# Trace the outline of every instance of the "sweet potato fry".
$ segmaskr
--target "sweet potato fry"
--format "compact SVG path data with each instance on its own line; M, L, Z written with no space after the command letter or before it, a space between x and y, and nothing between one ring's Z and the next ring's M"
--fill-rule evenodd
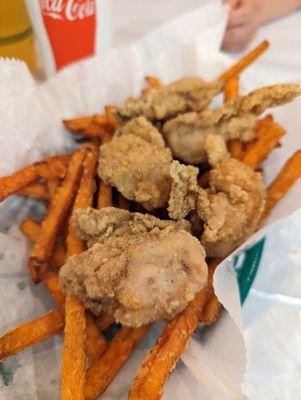
M258 132L258 138L245 152L242 157L242 161L249 166L254 168L265 160L273 149L277 146L281 137L285 135L285 130L278 124L274 123L270 127L266 128L264 125Z
M90 361L92 363L102 355L107 348L108 344L102 335L101 335L97 325L95 323L93 316L88 312L86 312L86 329L85 346L85 350Z
M215 295L212 295L206 304L203 312L199 320L200 323L204 323L206 325L210 325L215 322L218 319L220 311L222 307L217 298Z
M99 316L96 317L96 323L99 330L101 332L105 331L107 328L115 322L115 318L112 316L106 313L102 312Z
M2 201L9 196L15 193L38 179L38 175L37 170L34 164L33 164L18 171L11 175L6 177L0 178L0 201Z
M65 304L65 319L64 342L62 360L62 377L61 400L84 400L84 390L86 363L85 356L85 338L86 324L85 309L79 300L70 294L67 294ZM92 204L93 193L95 189L95 183L94 179L98 155L97 146L91 145L87 149L87 154L84 163L83 174L80 183L79 189L74 203L73 212L78 209L87 207ZM68 256L80 253L85 249L85 243L76 236L72 225L69 221L69 232L67 238L67 252ZM97 328L96 325L92 335L90 328L88 336L95 338ZM88 317L89 321L89 325L94 324L93 318Z
M41 224L38 222L34 220L30 219L26 219L21 223L20 227L22 231L32 242L36 242L38 239L41 232ZM57 244L54 249L52 254L49 260L49 265L55 268L59 268L60 267L65 263L66 257L66 251L64 245L60 244Z
M60 185L60 179L58 178L54 178L52 179L48 179L46 183L47 184L48 192L51 200L55 195L57 190Z
M20 226L20 228L24 235L28 237L32 242L36 242L41 232L41 225L39 222L32 219L27 219L23 220Z
M151 87L156 88L161 88L163 86L159 79L153 76L146 76L145 79L146 83Z
M112 127L112 129L116 130L119 127L120 123L116 117L115 115L116 109L116 107L112 106L105 106L105 114L107 118L108 122Z
M65 177L67 171L68 165L72 155L68 154L64 154L60 155L47 158L35 164L36 169L39 176L40 177L46 180L56 179Z
M0 362L11 356L31 346L49 338L50 337L62 331L64 324L64 318L60 311L54 310L35 320L33 320L7 332L0 340Z
M50 197L48 189L46 185L41 183L33 183L25 187L16 193L18 195L32 198L45 201L49 201Z
M65 305L65 294L60 287L58 275L56 272L51 271L47 271L42 275L42 279L46 287L51 295L58 305L59 305L60 309L64 311Z
M225 82L230 78L238 75L245 69L261 55L269 46L269 45L268 41L264 41L254 49L235 64L229 69L222 74L218 79L224 82Z
M118 207L122 209L129 210L130 208L130 201L125 198L124 196L119 193L118 196Z
M122 327L121 329L109 345L109 346L105 353L99 358L88 368L86 376L85 395L85 399L88 400L96 399L110 384L131 355L148 330L148 326L137 328Z
M233 76L226 81L224 91L224 101L225 103L237 97L239 93L239 77L237 76Z
M241 159L243 152L242 142L238 139L232 139L234 140L230 140L227 145L228 146L228 150L231 155L231 157L238 159L238 160Z
M267 194L265 211L263 217L263 219L267 218L272 210L277 204L285 195L293 185L301 176L301 150L298 150L286 162L277 176L267 189Z
M134 382L130 390L128 399L132 400L144 399L151 400L156 400L160 399L163 392L163 386L181 354L186 347L190 337L197 325L200 315L208 297L212 292L212 276L215 268L221 260L215 259L211 264L209 271L208 286L197 294L195 298L191 301L183 312L177 316L167 324L163 332L152 349L147 355L138 371Z
M64 341L62 356L61 389L61 400L84 400L84 388L86 364L84 347L85 329L86 328L85 311L84 307L77 298L69 294L66 296L65 309L65 318Z
M86 154L86 149L83 148L75 152L70 161L67 174L63 184L58 190L51 204L46 217L43 222L41 228L41 233L34 245L29 260L29 267L31 276L34 282L39 282L39 272L43 269L45 264L51 256L55 243L58 230L66 215L72 203L75 190L76 190L82 169L82 164Z
M92 115L90 116L85 116L71 119L67 120L63 120L63 124L64 124L66 128L72 132L77 132L79 133L87 129L88 126L92 123L93 119L94 116Z

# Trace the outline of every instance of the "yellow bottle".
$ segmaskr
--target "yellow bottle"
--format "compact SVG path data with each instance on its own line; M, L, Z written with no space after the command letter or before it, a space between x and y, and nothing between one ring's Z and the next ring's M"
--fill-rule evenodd
M0 0L0 57L12 57L25 61L33 74L36 74L37 70L37 62L36 53L34 45L33 31L31 25L25 5L24 0Z

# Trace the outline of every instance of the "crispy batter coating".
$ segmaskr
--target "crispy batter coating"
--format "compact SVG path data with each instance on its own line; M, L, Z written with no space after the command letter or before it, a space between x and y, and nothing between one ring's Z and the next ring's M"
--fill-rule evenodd
M198 113L194 112L181 115L165 123L162 131L167 143L172 150L173 156L191 164L198 164L206 160L206 154L204 145L207 135L212 134L216 134L220 135L227 141L231 139L240 139L241 141L248 142L254 138L254 128L256 121L256 117L271 107L276 107L291 101L297 96L301 94L301 85L293 84L286 85L276 85L256 90L246 96L242 96L235 99L216 109L202 111Z
M173 162L171 167L172 187L168 208L169 216L174 219L183 218L193 211L194 218L198 216L204 224L201 241L206 251L206 255L212 257L224 257L228 255L256 230L264 209L265 201L265 191L261 174L256 172L241 162L232 158L228 155L222 138L217 135L208 136L205 147L207 151L211 151L209 158L214 168L209 173L209 189L205 190L199 187L197 183L197 178L198 169L194 167L181 165L178 161Z
M76 229L80 236L90 240L93 236L99 241L86 251L80 254L69 258L60 271L60 281L66 292L71 293L80 298L93 313L98 314L102 311L110 313L120 322L125 325L137 327L162 318L170 319L185 308L188 302L194 298L195 294L205 286L207 281L207 268L204 249L198 240L180 226L189 227L189 222L177 224L170 221L161 221L149 215L137 214L132 215L127 211L108 208L100 211L85 210L79 211L76 216L74 222Z
M170 226L190 232L190 224L187 220L179 219L178 221L162 220L151 215L131 212L126 210L113 207L107 207L99 210L89 207L90 208L80 209L75 212L72 221L76 235L81 239L86 241L89 247L96 243L104 242L109 238L114 236L115 237L126 236L124 237L135 236L149 232L155 228L162 230Z
M100 148L100 152L98 172L102 180L106 183L117 188L120 193L126 198L141 203L147 210L151 210L162 207L167 203L170 190L170 183L169 169L172 158L170 150L164 146L163 140L156 128L143 117L132 120L122 128L118 136L115 136L109 143L103 144Z
M151 120L161 120L172 117L180 113L191 111L199 111L206 108L211 102L214 96L220 92L223 85L219 82L207 83L197 77L187 77L165 86L158 89L152 88L135 100L129 100L123 105L117 108L118 116L122 119L130 119L142 115Z

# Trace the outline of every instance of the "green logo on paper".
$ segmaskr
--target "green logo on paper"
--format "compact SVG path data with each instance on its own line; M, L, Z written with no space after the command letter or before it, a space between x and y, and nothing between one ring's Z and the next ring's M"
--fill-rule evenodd
M241 304L243 304L247 296L255 278L261 259L265 241L265 237L257 243L251 247L235 258L234 263L234 268L237 275L240 293L240 298Z

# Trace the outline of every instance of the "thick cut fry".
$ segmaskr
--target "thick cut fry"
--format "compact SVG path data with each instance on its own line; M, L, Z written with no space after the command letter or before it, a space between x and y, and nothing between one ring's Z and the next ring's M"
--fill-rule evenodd
M73 132L80 132L86 129L92 123L93 119L94 116L92 115L90 116L85 116L83 117L75 118L68 120L63 120L63 123L67 129Z
M58 156L47 157L40 161L24 168L7 177L0 178L0 201L2 201L7 197L11 195L24 188L35 181L40 177L47 179L52 176L64 176L66 171L66 165L70 159L70 155L66 154Z
M72 157L68 169L67 175L62 185L58 190L51 204L46 217L43 222L41 228L41 233L38 238L33 247L29 261L29 265L31 277L35 282L39 282L39 271L43 270L43 267L51 256L55 244L57 233L61 224L66 216L69 209L72 203L74 194L81 174L83 161L86 155L86 149L79 149Z
M98 190L97 201L97 208L99 209L112 206L112 187L107 185L101 181L100 181Z
M39 176L36 169L35 165L31 165L7 177L0 178L0 201L2 201L9 196L15 193L38 179Z
M257 133L258 138L246 151L243 155L242 160L245 164L249 166L254 168L265 160L273 149L278 145L279 141L286 133L284 129L278 124L274 123L269 127L262 126L262 131Z
M237 97L239 93L239 77L237 76L232 77L226 81L224 91L224 101L225 103Z
M123 195L119 193L118 196L118 207L122 209L129 210L130 208L130 201L126 199Z
M32 219L27 219L23 220L20 226L21 230L25 236L27 236L32 242L36 242L41 232L41 225L39 222Z
M60 311L54 310L39 318L9 331L0 340L0 362L11 356L54 335L62 331L64 324L64 318Z
M163 86L159 79L153 76L147 76L146 75L145 80L150 87L157 88L161 88Z
M131 355L148 330L148 326L137 328L122 327L121 329L109 345L109 346L105 353L91 365L86 374L85 399L88 400L96 399L110 384Z
M60 286L59 281L58 274L52 271L48 271L42 275L42 279L46 287L53 298L62 310L64 310L65 306L65 299L66 301L65 295Z
M103 336L101 335L97 325L95 324L93 316L90 313L86 312L86 331L85 346L85 350L90 361L92 363L102 355L107 348L107 343Z
M48 179L47 182L48 192L51 200L55 195L56 193L58 188L60 185L60 179L58 178L54 178L52 179Z
M116 130L119 127L120 123L115 116L116 111L116 107L112 106L105 106L105 112L108 122L112 127L112 129Z
M101 332L105 331L107 328L115 322L115 318L113 316L103 312L98 316L96 318L96 323L99 330Z
M206 325L210 325L214 323L218 318L220 311L222 307L217 298L213 293L208 300L200 317L199 320L200 323L204 323Z
M45 184L37 183L33 183L25 187L16 193L18 195L32 198L45 201L49 201L50 197L50 195L47 187Z
M41 232L41 224L38 222L34 220L30 219L26 219L21 223L20 227L22 231L32 242L36 242L38 239ZM62 245L56 245L51 256L49 260L49 264L51 267L58 268L62 266L65 263L66 259L66 251L64 246Z
M224 82L233 77L238 75L245 69L261 55L269 46L269 45L268 41L264 41L258 46L240 60L235 64L228 70L223 73L218 79Z
M267 190L267 194L265 211L263 217L263 219L267 218L272 210L277 204L285 195L294 184L301 176L301 150L296 151L292 157L286 162L277 176L274 180L269 186Z
M212 292L212 278L214 270L220 261L219 259L215 259L211 264L209 271L208 283L207 287L197 294L195 298L188 305L186 309L167 324L163 332L152 349L147 355L138 371L134 382L130 390L129 395L129 400L139 400L143 399L152 400L156 400L160 399L163 392L163 386L181 354L186 347L191 335L196 328L200 315L208 297Z
M65 308L65 318L64 341L64 345L62 355L61 391L61 400L84 400L84 394L85 374L86 364L84 348L85 328L85 309L78 299L73 296L68 294L66 297Z
M78 299L67 293L65 305L65 320L64 341L62 361L62 377L61 400L84 400L84 390L86 363L85 358L85 337L86 325L85 308ZM73 212L80 208L85 208L91 205L95 186L94 178L95 174L98 156L97 146L91 145L87 149L87 154L84 163L83 174L80 183L79 189L74 203ZM69 231L67 239L67 252L68 256L81 253L85 248L85 243L76 236L72 225L69 221ZM97 327L91 333L91 325L94 325L94 320L88 316L88 337L95 339Z

